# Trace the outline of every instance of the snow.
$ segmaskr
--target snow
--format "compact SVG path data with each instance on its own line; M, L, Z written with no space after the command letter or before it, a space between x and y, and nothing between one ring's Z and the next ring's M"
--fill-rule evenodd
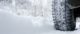
M24 1L20 0L4 0L0 2L0 9L10 10L12 10L7 12L11 12L18 15L22 15L29 16L29 15L34 16L48 16L53 13L51 13L52 9L51 7L53 6L51 6L52 0L22 0ZM45 14L45 12L46 12L46 13Z
M13 15L8 12L6 12L0 11L0 34L39 34L45 32L47 32L53 29L52 25L51 25L45 22L50 22L48 20L44 19L41 17L36 17L38 18L32 17L28 16L30 17L24 17ZM40 24L42 21L42 25ZM41 21L40 22L40 20L41 20ZM44 20L44 21L43 22L43 20ZM37 24L36 25L36 23L37 23ZM46 23L46 24L45 25L45 23Z
M76 20L76 29L80 29L80 17L77 17Z
M75 27L79 30L71 31L63 31L55 30L54 28L54 24L52 20L54 19L52 19L51 6L51 1L53 0L34 0L36 1L32 0L23 0L25 1L20 0L16 0L16 1L24 2L28 2L30 4L26 6L25 3L22 5L19 4L21 3L17 4L15 1L15 0L14 0L13 1L12 5L9 1L9 3L7 2L6 4L6 0L4 4L3 2L1 3L0 1L0 34L79 34L80 30L80 24L78 20L80 19L79 17L77 20L77 24L76 22L77 26ZM25 8L26 7L28 8Z
M8 12L0 11L0 34L60 34L58 33L63 34L79 34L80 30L80 29L73 31L63 31L55 30L53 26L52 18L50 17L45 17L47 18L39 16L38 17L28 16L20 16L12 14ZM79 21L78 20L78 22L79 22Z

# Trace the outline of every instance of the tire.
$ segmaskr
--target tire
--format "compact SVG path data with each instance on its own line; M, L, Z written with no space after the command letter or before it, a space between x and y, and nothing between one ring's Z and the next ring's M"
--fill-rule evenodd
M52 9L53 9L52 15L53 15L53 20L54 20L54 27L56 30L61 30L61 31L72 31L75 30L75 25L76 23L74 22L74 16L73 13L75 13L73 11L70 11L69 7L66 4L65 0L60 1L60 0L54 0L53 5L52 6L54 7ZM58 2L59 1L59 2Z

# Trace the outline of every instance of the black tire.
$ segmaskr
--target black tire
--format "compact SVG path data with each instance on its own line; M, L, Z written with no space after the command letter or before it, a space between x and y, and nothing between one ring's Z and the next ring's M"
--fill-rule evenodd
M53 14L54 26L56 30L67 31L71 31L75 30L75 27L76 23L74 21L74 17L73 13L75 12L71 11L70 10L68 6L67 6L65 1L67 0L60 1L58 0L54 0L53 3L52 7L53 5ZM58 3L58 1L59 1L59 2Z

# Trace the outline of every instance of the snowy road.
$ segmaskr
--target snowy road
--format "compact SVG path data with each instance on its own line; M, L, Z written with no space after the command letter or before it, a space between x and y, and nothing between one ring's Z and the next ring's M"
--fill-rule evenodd
M11 14L7 12L4 12L0 11L0 34L79 34L80 30L78 30L70 32L66 32L54 30L52 20L51 22L51 18L38 17L24 16L24 17Z

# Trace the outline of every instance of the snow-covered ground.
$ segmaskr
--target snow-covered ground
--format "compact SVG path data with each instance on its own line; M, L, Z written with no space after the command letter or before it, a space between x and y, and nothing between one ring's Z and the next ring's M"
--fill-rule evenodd
M0 11L0 34L79 34L80 33L80 29L78 27L78 30L72 31L70 32L69 30L68 32L64 31L59 31L54 29L52 19L51 17L45 17L47 18L43 17L39 17L25 16L20 16L12 14L8 12ZM79 18L78 17L78 19L79 19ZM78 20L78 22L79 22L79 21Z
M49 21L49 20L52 20L50 18L44 18L44 17L32 17L32 16L29 16L27 17L27 16L24 16L22 17L22 16L17 16L17 15L14 15L8 12L0 11L0 34L42 34L42 33L49 32L49 31L53 30L53 27L51 21ZM49 19L49 20L48 19Z

